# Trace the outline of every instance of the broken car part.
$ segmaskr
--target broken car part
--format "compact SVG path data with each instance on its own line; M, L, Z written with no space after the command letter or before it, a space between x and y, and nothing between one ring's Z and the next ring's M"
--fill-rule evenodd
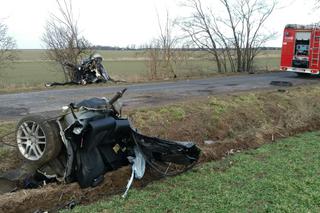
M18 172L13 181L9 174L4 177L11 181L28 182L29 184L22 184L24 188L33 188L37 183L41 183L41 178L48 182L54 180L65 183L76 182L83 188L96 186L103 181L105 173L130 164L133 172L126 188L125 196L132 183L134 178L142 178L144 174L146 165L165 176L170 175L174 175L187 170L194 166L198 159L200 154L200 150L193 142L176 142L143 135L132 128L128 119L121 117L121 104L119 100L127 89L118 92L114 97L109 100L105 98L93 98L63 107L62 115L56 119L52 119L37 115L33 115L22 118L17 126L16 135L16 139L19 155L25 162L23 167L27 168Z
M284 86L289 87L293 86L292 82L284 81L272 81L271 80L270 85L279 86Z
M81 64L77 65L68 62L64 63L64 65L67 69L72 70L74 74L74 78L72 81L61 83L58 82L48 83L45 84L46 87L54 86L75 85L83 85L102 82L113 81L113 80L109 75L107 71L102 64L102 60L103 60L102 56L96 53L91 55L86 59L81 62Z

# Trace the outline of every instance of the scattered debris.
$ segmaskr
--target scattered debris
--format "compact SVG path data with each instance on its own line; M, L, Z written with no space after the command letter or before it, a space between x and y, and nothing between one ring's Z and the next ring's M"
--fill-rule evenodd
M122 81L117 81L111 78L107 71L102 64L103 58L100 54L95 53L95 54L90 55L88 59L83 60L80 65L77 65L66 62L64 65L67 69L72 70L74 74L74 79L72 79L72 81L60 83L61 82L46 83L45 86L48 87L54 86L73 85L83 85L95 83L104 83L108 81L115 82L124 82Z
M284 81L272 81L271 80L270 85L278 86L282 86L289 87L293 86L293 83L292 82Z
M48 213L48 211L38 210L37 210L32 213Z
M284 89L278 89L278 92L282 92L283 93L287 91Z
M206 145L211 145L217 143L216 141L210 140L205 140L204 143Z
M241 151L242 150L232 149L228 151L227 151L226 155L232 155L236 153L240 153Z

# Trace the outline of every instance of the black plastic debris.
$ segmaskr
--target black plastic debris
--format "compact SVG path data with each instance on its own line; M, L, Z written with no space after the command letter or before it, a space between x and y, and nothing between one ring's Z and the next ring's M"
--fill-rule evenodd
M293 86L293 83L292 82L284 81L272 81L271 80L270 85L279 86L289 87Z
M129 120L121 116L122 106L119 100L127 89L122 89L112 99L102 98L94 98L64 107L60 116L53 119L40 115L30 115L23 118L18 122L16 136L16 143L18 154L23 158L25 163L19 168L9 171L5 175L8 181L20 181L20 188L37 188L54 181L65 183L78 182L81 188L94 187L103 182L105 173L116 170L124 166L130 165L132 170L132 176L129 181L124 196L126 195L134 179L141 179L147 166L165 176L176 175L193 167L197 162L201 152L195 143L189 142L173 141L147 136L137 132L131 125Z

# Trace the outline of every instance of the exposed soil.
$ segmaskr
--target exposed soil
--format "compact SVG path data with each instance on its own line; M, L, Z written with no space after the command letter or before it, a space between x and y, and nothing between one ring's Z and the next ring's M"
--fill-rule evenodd
M71 200L78 204L87 204L106 196L123 193L126 185L131 174L131 169L128 167L124 167L116 171L108 173L104 176L105 180L102 184L94 188L81 189L77 183L67 184L69 185L61 184L49 184L39 189L21 190L14 193L8 193L0 196L0 212L15 213L35 212L37 210L45 210L51 212L55 212L65 206L67 207ZM150 171L145 174L143 180L138 180L134 182L133 187L142 187L153 180L159 179L160 178Z
M135 126L143 133L170 139L183 141L188 140L195 141L202 151L199 163L220 159L239 150L256 148L266 143L275 142L279 139L307 131L320 130L320 87L312 86L311 87L295 88L282 92L272 91L227 95L216 97L209 97L195 101L190 100L169 106L128 111L128 113ZM104 198L109 195L123 193L131 172L129 167L125 167L105 175L105 181L96 188L80 189L77 183L67 184L50 184L39 189L26 190L0 195L0 212L33 212L39 209L53 211L72 200L86 204ZM151 181L160 178L149 170L143 180L133 182L135 187L143 187ZM203 142L207 140L213 140L212 144L208 145Z

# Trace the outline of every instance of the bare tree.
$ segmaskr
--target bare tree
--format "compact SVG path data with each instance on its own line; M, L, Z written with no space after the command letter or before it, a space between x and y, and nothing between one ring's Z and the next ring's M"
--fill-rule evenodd
M216 41L215 33L211 30L209 17L206 15L202 7L202 4L200 0L188 0L185 6L190 7L193 11L190 17L185 17L180 21L180 25L183 31L186 32L191 39L194 44L200 48L209 52L213 57L217 64L218 71L222 73L222 68L220 56L218 52L218 45Z
M201 0L188 0L186 6L192 9L192 15L181 19L180 24L182 29L198 47L209 52L217 64L217 68L219 72L224 72L230 70L234 72L252 71L254 59L260 51L262 46L268 41L273 38L275 34L263 31L263 27L266 21L275 9L276 4L275 0L270 1L258 0L220 0L216 1L224 11L221 14L209 8L204 8ZM214 5L217 9L217 4Z
M65 65L66 63L74 65L78 64L85 54L86 55L91 54L93 51L89 42L80 34L78 26L78 21L74 17L72 5L72 0L56 0L58 7L59 14L50 14L50 18L47 22L44 33L42 39L47 49L47 54L50 59L55 61L59 63L62 67L65 77L65 81L73 80L75 76L74 69L65 69Z
M149 44L148 44L143 48L147 51L145 51L145 55L147 59L146 64L147 62L148 72L148 77L151 79L157 79L159 76L161 60L160 54L161 50L160 45L158 40L154 40Z
M166 18L164 24L162 24L160 18L159 14L157 14L158 20L159 33L159 37L155 39L147 46L146 50L146 55L148 59L147 63L149 70L150 78L157 78L163 75L162 77L167 77L176 78L177 76L174 66L177 62L181 60L182 56L181 51L178 47L179 40L178 36L174 36L174 30L175 24L173 20L171 19L168 11L166 11Z
M177 77L173 67L173 63L175 62L176 56L175 51L176 53L175 48L177 44L178 38L173 35L173 31L174 23L170 18L169 13L170 12L166 11L166 19L164 27L161 24L159 14L158 17L158 23L160 31L160 35L159 42L161 46L162 52L162 54L163 68L169 72L173 78Z
M2 23L0 23L0 68L6 66L7 64L15 59L16 59L16 55L14 51L12 50L16 48L16 43L14 39L14 38L9 35L8 34L8 28L6 24Z

